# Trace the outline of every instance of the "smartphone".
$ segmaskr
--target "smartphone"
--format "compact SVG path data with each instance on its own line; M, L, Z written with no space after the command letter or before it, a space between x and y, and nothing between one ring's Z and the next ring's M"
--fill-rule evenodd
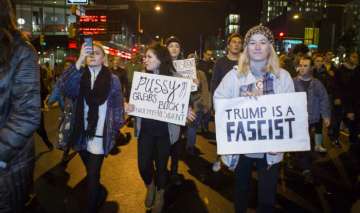
M85 37L84 40L85 45L84 46L87 52L91 54L93 54L93 41L92 37Z

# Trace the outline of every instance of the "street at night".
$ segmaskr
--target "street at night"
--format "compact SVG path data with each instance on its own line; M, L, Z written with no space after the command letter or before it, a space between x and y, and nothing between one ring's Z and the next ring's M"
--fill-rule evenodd
M305 184L300 172L295 169L289 169L284 161L278 188L277 195L276 212L314 213L319 212L348 212L355 213L360 211L359 188L352 183L356 182L347 153L348 146L346 136L341 136L343 141L340 149L325 142L325 147L329 150L327 154L320 154L316 155L315 174L319 181L317 185ZM233 173L224 168L216 174L211 170L211 166L216 157L216 150L215 141L200 136L197 141L195 157L188 155L182 150L179 172L184 178L180 186L169 185L166 200L164 212L171 213L183 213L187 212L202 213L233 213ZM78 155L73 155L66 167L60 163L62 152L58 150L49 151L36 134L36 150L35 189L36 197L31 205L32 212L47 213L67 212L72 213L81 212L84 204L85 190L84 186L85 170ZM146 212L143 202L145 190L137 168L137 141L133 136L128 145L119 146L119 152L106 158L104 162L104 167L102 171L101 182L108 192L108 196L104 205L101 209L100 213L141 213ZM57 141L57 121L59 110L55 108L46 113L46 126L51 141ZM254 187L251 196L250 212L255 212L256 202L256 191ZM133 133L133 128L126 127L121 131ZM252 186L256 185L254 172Z
M360 0L0 0L0 213L360 213Z

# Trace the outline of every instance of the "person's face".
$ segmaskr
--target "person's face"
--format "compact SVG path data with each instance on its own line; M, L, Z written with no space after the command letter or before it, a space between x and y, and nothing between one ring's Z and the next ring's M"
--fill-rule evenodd
M212 57L212 55L213 55L211 50L207 50L204 54L204 60L206 61L210 61Z
M314 62L314 66L317 68L319 68L323 66L324 62L323 57L318 56L318 57L315 58Z
M153 71L159 69L161 61L160 63L160 61L151 49L148 49L150 50L146 50L148 51L146 52L144 61L146 69L150 71Z
M175 59L179 56L180 52L180 47L179 43L175 42L171 42L168 46L169 47L167 47L172 58Z
M267 60L270 50L270 43L266 37L264 35L260 34L255 34L251 36L251 37L248 44L248 53L250 57L250 60L257 61L262 61Z
M70 62L66 62L64 65L64 70L66 70L73 64Z
M90 67L99 66L103 64L105 56L101 48L95 45L93 46L94 50L92 55L87 56L86 60L86 64Z
M119 59L118 58L114 58L113 61L113 65L112 63L113 67L114 68L118 68L119 66Z
M232 54L236 55L240 53L241 51L242 46L241 39L239 37L235 37L231 39L229 44L228 45L228 51Z
M301 76L308 75L310 73L311 69L311 61L307 59L300 59L299 63L297 69L298 67L298 71Z
M334 55L332 52L327 52L325 56L325 60L329 62L333 59Z
M358 65L359 63L359 58L357 53L352 53L350 56L350 63L354 65Z

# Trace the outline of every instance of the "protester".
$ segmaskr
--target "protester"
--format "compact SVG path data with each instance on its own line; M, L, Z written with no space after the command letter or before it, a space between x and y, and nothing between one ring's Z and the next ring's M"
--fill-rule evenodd
M181 179L178 173L179 156L180 154L181 146L180 139L173 144L171 145L170 152L171 159L170 172L170 176L171 182L175 184L176 185L180 185L181 183ZM169 51L172 60L177 60L182 59L180 55L181 55L181 44L180 40L176 37L174 36L170 36L165 42L166 47ZM181 127L180 131L180 135L184 131L184 127Z
M122 93L124 94L125 101L128 101L130 93L130 86L128 78L128 72L125 68L124 63L119 57L115 57L112 62L112 66L111 69L112 73L116 75L119 79L121 84Z
M0 212L8 212L21 213L25 212L25 204L32 189L33 183L33 173L35 158L33 134L40 123L41 112L40 111L40 74L37 55L35 50L16 27L15 12L10 0L0 0L0 77L0 181Z
M328 95L324 86L318 79L314 78L312 72L313 66L313 62L311 58L307 56L300 58L299 64L297 68L298 72L298 76L294 80L295 92L307 92L307 103L309 126L309 132L312 137L312 132L315 131L315 135L311 141L312 143L315 139L315 147L313 143L311 145L311 150L319 151L323 151L325 149L321 146L322 140L322 123L324 123L325 127L329 127L330 123L330 108ZM311 174L311 152L298 152L297 156L300 168L305 178L308 182L312 182L313 178Z
M250 29L246 34L244 41L244 50L240 57L238 67L233 68L223 79L215 91L214 96L215 104L217 99L232 98L242 96L250 96L265 95L277 93L287 93L294 92L294 87L293 82L289 73L279 67L279 61L274 49L274 38L272 32L264 26L259 25ZM224 163L232 168L235 167L235 213L245 213L248 205L248 195L253 164L256 164L258 181L258 199L257 212L261 212L272 213L275 202L280 163L283 158L283 153L255 153L236 156L224 156ZM226 158L233 158L239 160L234 165L230 165ZM264 87L256 86L262 84Z
M107 156L115 144L115 139L119 132L120 127L124 124L123 96L119 79L109 71L109 69L104 65L105 61L105 52L99 44L94 43L93 48L83 45L78 60L62 75L60 80L61 88L66 96L74 101L75 107L71 124L73 129L71 136L72 147L78 152L86 168L87 174L87 212L97 212L103 201L105 201L106 193L100 184L100 176L102 164L105 156ZM86 61L86 67L80 66Z
M152 213L161 213L164 203L164 194L167 181L167 163L169 158L171 145L178 141L180 132L180 127L174 124L151 119L137 117L136 125L138 141L138 165L140 174L146 186L147 190L145 200L145 208L152 208ZM171 76L175 75L175 71L170 54L167 48L158 44L153 44L147 48L145 56L145 64L146 72L159 75ZM136 106L128 105L126 112L132 112ZM189 119L193 121L194 117L190 109L190 114Z
M333 103L333 98L334 90L335 86L334 77L335 74L333 70L327 70L324 62L324 58L323 55L319 54L315 54L313 58L314 63L312 71L313 76L321 82L325 88L327 93L328 94L330 103ZM319 126L316 131L315 140L316 144L315 149L315 151L326 152L326 149L322 146L323 142L322 129L322 121L319 121ZM333 134L332 133L332 127L330 126L328 131L330 139L336 144L334 145L339 145L337 138L332 138ZM332 115L332 120L335 120L334 116L338 117L339 111L337 107L333 105L332 110L334 115ZM329 105L332 106L332 104Z
M205 73L207 80L207 84L210 85L211 85L211 81L213 73L214 62L213 61L213 51L209 49L206 49L203 54L203 58L199 60L197 65L197 69L201 70ZM211 137L210 134L209 129L209 125L211 117L211 112L209 111L202 116L201 125L201 129L203 134L207 137Z
M211 82L211 94L214 94L214 92L223 78L233 67L237 65L242 49L242 39L240 35L236 33L233 33L228 37L227 42L227 55L217 60L214 66L214 70ZM216 161L213 164L212 169L215 173L216 172L220 171L221 167L221 162L219 156Z
M349 130L349 139L350 143L354 144L359 142L358 134L359 134L358 122L359 118L359 111L360 101L359 96L360 74L359 57L357 52L352 52L347 56L346 61L339 69L335 74L335 84L334 103L341 106L345 115L343 120Z
M50 151L53 150L53 145L50 141L48 137L47 130L46 132L45 125L44 116L45 106L47 107L46 103L45 103L47 98L49 94L49 91L44 82L43 73L46 72L43 68L40 67L40 83L41 105L41 110L42 108L41 115L41 120L40 125L36 132L40 136L42 140Z

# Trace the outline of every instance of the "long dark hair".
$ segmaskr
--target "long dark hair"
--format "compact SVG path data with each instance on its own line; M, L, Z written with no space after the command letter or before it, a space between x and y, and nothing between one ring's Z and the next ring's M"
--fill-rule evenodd
M146 49L146 53L149 50L151 50L156 56L160 62L159 73L159 74L163 75L172 76L175 71L175 68L174 68L171 56L167 48L158 43L156 43L151 45Z
M1 7L0 14L0 50L1 48L0 55L0 66L5 66L9 65L10 59L12 56L14 49L14 35L19 32L16 28L15 16L11 1L10 3L10 0L0 0L0 9Z

